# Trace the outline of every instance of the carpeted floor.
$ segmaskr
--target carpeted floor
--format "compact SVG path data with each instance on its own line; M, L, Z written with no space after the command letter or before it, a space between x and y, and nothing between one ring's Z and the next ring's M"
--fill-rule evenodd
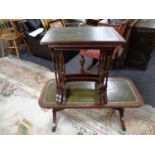
M80 134L155 134L155 109L148 105L135 109L127 109L125 115L125 119L127 128L127 132L122 132L120 125L118 114L114 112L110 109L105 110L105 109L100 110L94 109L90 110L86 109L80 109L76 110L68 109L58 113L58 125L56 133L51 132L52 115L50 110L40 108L38 104L38 98L40 94L42 88L45 82L50 79L54 78L54 74L50 70L46 68L28 61L19 60L15 58L0 58L0 108L0 134L75 134L73 135Z

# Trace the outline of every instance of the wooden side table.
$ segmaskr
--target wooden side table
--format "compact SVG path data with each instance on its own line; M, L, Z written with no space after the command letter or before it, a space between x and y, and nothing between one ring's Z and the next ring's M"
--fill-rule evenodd
M56 83L55 87L56 91L55 95L55 104L51 104L48 108L53 108L53 125L52 130L55 131L56 127L56 112L63 109L68 108L103 108L108 105L107 96L107 90L108 76L112 53L113 49L117 46L125 43L125 41L113 28L109 27L66 27L64 28L53 28L48 31L41 41L41 44L46 45L51 49L51 55L53 59L55 70L55 79ZM83 72L75 74L67 74L65 70L64 58L62 53L68 50L72 50L74 49L99 49L101 52L100 61L98 66L98 70L96 74L92 73ZM78 83L83 86L81 90L84 94L92 83L94 83L95 99L95 104L92 105L88 104L84 104L77 100L77 104L71 104L68 101L68 96L70 96L70 89L68 89L68 84L72 82L71 88ZM119 106L115 106L115 110L117 107L120 112L122 127L123 130L125 130L125 125L123 120L124 112L124 107L119 108ZM49 91L44 91L46 88L43 91L39 100L40 106L41 104L42 108L45 102L43 99ZM86 98L88 101L90 99Z

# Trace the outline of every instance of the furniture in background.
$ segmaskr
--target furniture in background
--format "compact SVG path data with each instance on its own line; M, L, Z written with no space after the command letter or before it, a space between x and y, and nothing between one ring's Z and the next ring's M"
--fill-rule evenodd
M56 131L56 115L58 111L68 108L112 108L119 111L122 130L125 131L126 129L124 121L124 109L137 107L142 105L143 103L142 99L133 85L131 89L127 84L131 83L128 79L124 84L124 79L118 80L113 79L109 84L110 88L111 96L115 102L109 102L109 94L107 94L108 80L108 74L111 61L112 53L114 48L125 43L125 41L117 31L110 27L85 27L69 28L54 28L49 30L45 35L41 41L41 45L47 45L51 50L51 54L53 58L54 62L55 72L55 80L50 80L45 86L43 90L39 99L39 103L42 108L49 108L53 109L53 118L52 131ZM78 49L100 49L100 59L97 73L85 72L78 73L74 74L70 74L66 73L65 68L63 53L67 50ZM123 95L123 100L119 96L122 91ZM104 34L106 35L99 35Z
M28 44L33 55L44 59L49 60L51 61L52 57L51 59L50 51L47 45L43 45L43 46L40 45L40 41L46 32L46 30L50 28L50 26L57 26L62 27L64 26L64 22L61 19L51 20L46 21L45 19L40 20L38 19L26 19L22 24L22 28L20 29L24 32L26 40ZM77 52L76 50L71 53L67 51L63 54L64 56L64 60L66 64L71 58L73 58L76 54L77 56L78 50ZM30 36L29 33L39 28L43 28L45 29L44 32L43 32L39 34L35 37ZM45 25L46 22L46 27Z
M64 20L62 19L40 19L43 26L46 31L50 28L53 27L64 27L65 25Z
M113 27L121 36L125 37L124 35L128 25L128 20L124 20L119 23L113 22L108 23L102 22L100 23L99 21L98 26L110 27ZM82 72L84 71L85 57L85 56L89 57L93 57L91 58L99 60L101 59L100 54L100 50L98 49L94 49L90 50L86 49L82 49L80 52L81 58L81 62L82 66L81 70ZM123 51L123 47L119 45L119 47L118 45L115 49L114 47L112 57L114 67L116 67L116 63L118 55L122 55L121 54Z
M5 19L1 19L0 22L0 36L2 51L1 49L2 53L2 56L5 56L5 52L7 47L10 51L10 53L13 52L13 48L14 49L18 58L20 58L19 49L22 48L18 46L20 43L20 46L23 41L23 43L28 50L29 48L26 41L25 42L24 36L23 34L19 32L16 24L17 20L13 19L11 20ZM7 44L5 48L5 46L6 42Z
M86 20L84 19L63 19L64 23L65 23L65 27L77 27L86 25Z
M125 39L127 43L123 48L121 47L117 48L114 53L113 58L114 59L113 64L114 67L125 67L125 66L133 68L142 69L146 69L149 60L154 47L155 37L155 31L154 26L155 20L151 19L146 20L130 19L126 29L123 36ZM25 20L20 20L18 21L19 25L23 25L21 29L25 29L24 30L25 37L29 45L31 52L36 56L49 60L51 60L48 47L46 46L40 46L40 41L43 36L50 26L49 24L51 21L51 25L63 25L61 24L63 20L63 22L65 26L70 27L87 26L88 23L90 27L91 26L94 25L100 26L113 25L118 25L122 21L119 19L109 19L102 21L104 20L99 19L88 19L84 20L70 19L64 19L66 20L58 19L54 20L54 19L29 19ZM42 27L46 30L44 32L40 34L36 37L29 36L28 34L33 31L39 28ZM64 53L65 57L65 62L69 61L69 60L77 54L77 51L75 51L72 56L67 53L68 52ZM89 20L92 20L96 22L95 24L89 24ZM4 50L3 45L4 47L4 41L1 41L2 48L4 52ZM98 52L96 51L97 55L99 55L99 50ZM92 60L96 60L98 59L94 59ZM136 60L138 59L139 61Z
M53 21L51 20L53 19L40 19L41 22L43 26L46 31L49 29L49 22Z
M125 62L125 65L131 68L134 68L144 70L147 68L147 65L151 56L151 52L152 53L155 46L155 20L153 19L140 19L133 28L131 32L131 35L129 39L129 45L127 50L127 54Z
M86 19L86 23L87 25L96 26L98 25L99 21L103 20L101 19Z
M49 24L49 28L58 27L65 27L65 24L63 20L61 19L55 19L57 20L53 20L48 23Z

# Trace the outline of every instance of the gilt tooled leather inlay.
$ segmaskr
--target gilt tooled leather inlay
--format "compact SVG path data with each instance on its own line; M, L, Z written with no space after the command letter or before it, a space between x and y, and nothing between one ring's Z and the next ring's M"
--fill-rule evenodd
M76 45L77 43L90 45L95 44L101 44L108 45L106 44L114 45L112 44L119 45L124 44L125 42L124 38L116 32L113 28L107 27L67 27L63 28L53 28L48 31L42 39L41 42L41 44L45 44L51 46L49 47L54 47L58 45L68 45L68 47L71 45Z
M141 97L131 81L127 79L123 78L109 78L108 84L107 95L108 99L108 103L106 106L131 106L139 106L143 103ZM97 103L97 94L95 89L95 83L93 82L71 82L67 84L67 91L66 100L65 104L75 104L79 103L89 105L93 105ZM45 104L51 106L57 104L56 102L55 104L56 88L55 81L53 80L49 82L45 90L45 92L43 98L43 104Z

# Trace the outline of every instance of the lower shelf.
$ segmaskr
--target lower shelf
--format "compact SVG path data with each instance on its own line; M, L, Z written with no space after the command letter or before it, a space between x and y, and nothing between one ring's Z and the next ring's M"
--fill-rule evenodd
M97 100L97 94L95 88L95 83L93 82L71 82L67 83L66 100L63 104L59 104L55 102L56 96L56 85L55 80L52 80L48 81L43 90L40 97L39 102L40 106L43 108L63 109L68 108L134 108L143 105L143 100L138 91L135 87L131 80L124 78L109 78L108 82L108 86L107 93L108 103L105 105L99 104Z

